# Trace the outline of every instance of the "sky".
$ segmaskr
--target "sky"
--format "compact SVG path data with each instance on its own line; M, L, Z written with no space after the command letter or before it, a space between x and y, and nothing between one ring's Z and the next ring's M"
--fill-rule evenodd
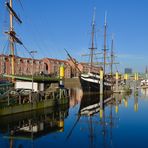
M97 52L102 52L103 46L103 34L104 16L107 11L107 42L108 54L110 54L111 44L111 37L114 33L114 51L116 56L116 62L120 62L117 66L119 71L124 71L124 68L127 67L132 68L136 72L144 72L145 68L148 64L148 19L147 20L148 12L148 0L30 0L13 0L13 7L24 23L20 24L14 19L14 27L16 31L17 35L22 41L25 46L29 51L36 50L35 58L41 58L45 57L61 59L66 59L68 58L64 50L64 48L68 50L72 57L76 58L79 61L87 61L89 57L82 57L81 55L89 52L90 43L91 39L91 25L94 6L96 9L96 17L95 21L96 25L96 40ZM0 0L0 53L9 53L8 44L8 37L3 33L8 30L9 22L9 18L7 9L5 7L5 0ZM16 45L16 54L20 56L29 56L26 50L21 46Z

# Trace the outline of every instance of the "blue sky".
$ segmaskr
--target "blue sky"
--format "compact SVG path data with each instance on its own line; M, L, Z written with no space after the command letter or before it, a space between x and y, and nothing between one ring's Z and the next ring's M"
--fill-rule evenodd
M87 58L81 57L81 54L88 53L90 45L90 38L91 24L93 12L93 8L96 7L96 39L97 49L99 53L103 47L103 34L104 14L106 10L108 14L107 17L108 28L107 37L107 46L110 50L111 38L111 34L113 33L115 37L115 43L114 47L117 57L117 61L121 63L117 66L119 70L123 71L124 67L131 67L135 71L144 71L146 65L148 60L147 58L148 52L148 21L147 17L148 13L148 0L43 0L24 0L26 1L21 0L23 8L21 6L18 0L14 0L14 8L22 18L23 24L19 25L15 22L15 28L17 33L23 42L26 47L30 50L38 50L37 58L47 57L61 59L66 59L67 57L64 48L68 50L72 56L76 58L79 61L87 61ZM0 46L0 50L2 53L5 42L6 44L7 36L2 32L6 31L7 27L9 24L8 18L9 20L8 14L4 6L5 0L1 0L0 3ZM20 46L17 46L18 55L28 56L24 48ZM4 50L8 52L8 48Z

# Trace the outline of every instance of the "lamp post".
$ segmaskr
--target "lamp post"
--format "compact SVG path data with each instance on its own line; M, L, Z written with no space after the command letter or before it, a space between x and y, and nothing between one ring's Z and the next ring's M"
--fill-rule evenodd
M38 52L34 50L29 52L32 58L32 92L33 90L33 80L34 76L33 78L34 74L34 54Z

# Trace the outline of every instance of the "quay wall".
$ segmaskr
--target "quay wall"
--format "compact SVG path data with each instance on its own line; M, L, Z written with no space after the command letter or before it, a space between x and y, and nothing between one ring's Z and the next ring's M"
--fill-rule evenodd
M79 78L65 78L64 81L64 86L67 88L81 88L81 86Z
M18 113L30 111L40 109L49 107L53 107L55 104L55 99L47 99L49 100L44 100L40 102L29 103L21 104L5 107L0 109L0 116L7 115L15 114ZM61 99L60 98L58 102L60 105L67 104L68 102L68 98L66 99L67 98L62 98Z

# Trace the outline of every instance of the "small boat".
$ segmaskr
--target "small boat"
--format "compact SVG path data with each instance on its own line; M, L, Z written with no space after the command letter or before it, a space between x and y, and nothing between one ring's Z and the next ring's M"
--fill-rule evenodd
M145 79L141 81L140 84L141 87L148 87L148 79Z

